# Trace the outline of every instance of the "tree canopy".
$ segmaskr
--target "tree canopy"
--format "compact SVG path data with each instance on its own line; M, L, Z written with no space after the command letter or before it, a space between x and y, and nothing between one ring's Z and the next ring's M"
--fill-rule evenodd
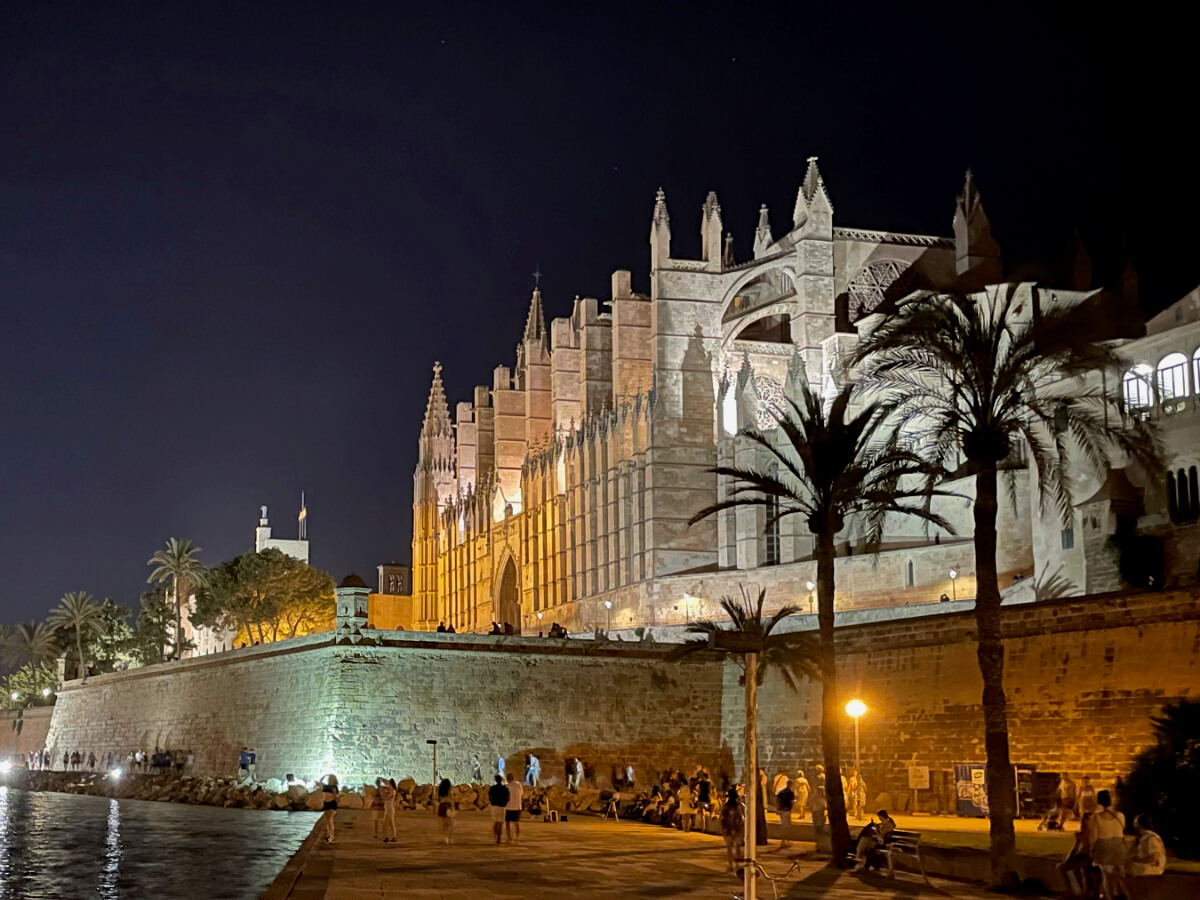
M260 552L247 552L212 569L205 585L197 592L195 611L191 618L194 625L235 629L249 640L266 643L298 636L331 627L334 615L334 580L330 575L276 549L270 548Z

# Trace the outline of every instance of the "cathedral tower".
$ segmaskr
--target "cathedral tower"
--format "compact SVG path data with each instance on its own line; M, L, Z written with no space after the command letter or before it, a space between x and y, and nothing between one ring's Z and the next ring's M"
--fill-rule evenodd
M456 490L454 435L442 380L440 362L434 362L432 381L418 447L418 461L414 475L413 514L413 578L414 612L418 628L426 627L437 618L437 563L441 512L454 497Z

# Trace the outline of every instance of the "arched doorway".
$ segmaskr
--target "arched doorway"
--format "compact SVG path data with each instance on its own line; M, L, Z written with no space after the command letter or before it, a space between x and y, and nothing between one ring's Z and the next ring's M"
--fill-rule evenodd
M517 634L521 634L521 609L516 567L511 555L504 564L494 605L496 621L502 623L510 623Z

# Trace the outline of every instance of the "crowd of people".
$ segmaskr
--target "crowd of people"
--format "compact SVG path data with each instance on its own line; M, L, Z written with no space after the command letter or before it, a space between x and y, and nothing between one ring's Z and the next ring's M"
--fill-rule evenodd
M1073 848L1059 868L1067 882L1072 896L1092 900L1116 900L1120 897L1138 900L1149 896L1149 882L1164 873L1167 859L1165 845L1161 837L1153 831L1149 817L1143 814L1134 817L1131 834L1127 834L1125 815L1115 808L1112 793L1107 790L1096 791L1093 796L1085 795L1086 784L1079 789L1076 804L1068 808L1059 803L1060 820L1073 813L1080 819ZM1060 782L1060 802L1065 794Z

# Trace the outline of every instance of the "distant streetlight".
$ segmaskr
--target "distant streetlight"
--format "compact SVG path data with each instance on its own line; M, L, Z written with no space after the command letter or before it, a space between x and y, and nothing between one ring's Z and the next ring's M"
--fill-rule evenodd
M52 692L50 688L48 687L42 689L42 695L44 698L48 698Z
M861 778L860 755L859 724L859 718L867 711L867 707L864 702L856 698L849 701L845 707L846 713L854 720L855 744L855 768L859 773Z
M810 614L812 614L814 610L813 608L814 604L813 592L816 586L813 581L810 580L806 582L807 589L809 592L809 598Z
M18 691L14 691L10 694L11 700L16 701L20 699L20 695Z
M607 626L606 630L611 630L611 610L613 605L611 600L605 600L604 603L607 613Z
M956 580L958 573L956 569L951 568L949 571L949 576L952 582L952 599L956 601Z

